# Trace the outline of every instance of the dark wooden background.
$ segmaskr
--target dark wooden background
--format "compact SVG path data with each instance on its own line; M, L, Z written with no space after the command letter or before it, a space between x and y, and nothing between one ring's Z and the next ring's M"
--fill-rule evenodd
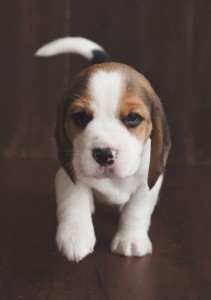
M0 120L1 140L1 150L0 155L3 159L24 158L55 158L55 149L52 134L55 117L55 109L63 91L74 74L88 64L84 59L73 56L61 56L45 59L34 58L33 54L41 45L56 38L68 35L79 35L92 39L105 47L114 60L129 64L144 74L148 78L163 101L171 128L173 145L171 159L175 161L184 161L188 163L211 163L210 122L211 109L210 92L211 64L211 2L207 0L198 1L194 0L144 0L117 1L110 0L104 1L92 0L88 1L80 0L70 1L66 0L36 1L29 0L15 1L4 1L1 7L0 33L1 39L1 116Z
M210 127L211 103L211 0L88 0L2 0L0 12L0 82L1 86L0 135L0 300L26 299L51 300L69 299L96 300L210 300L211 290L211 204L210 200L211 188L211 134ZM54 39L68 35L76 36L80 35L102 44L114 60L129 64L144 74L150 81L164 104L172 134L172 150L168 170L159 204L154 213L150 233L154 247L153 255L142 258L124 258L110 253L109 245L117 226L117 214L99 205L99 212L93 217L98 241L94 253L78 264L70 263L59 254L54 241L56 226L56 212L54 186L54 175L58 167L53 132L57 104L73 76L89 63L81 57L64 55L50 58L36 58L32 55L42 45Z

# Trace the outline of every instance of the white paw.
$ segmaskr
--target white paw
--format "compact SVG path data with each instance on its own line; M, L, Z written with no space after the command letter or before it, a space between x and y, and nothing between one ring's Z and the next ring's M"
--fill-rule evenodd
M112 252L113 252L127 256L143 256L147 254L151 254L152 252L152 244L148 236L149 235L142 236L144 237L137 237L120 235L116 234L111 244L111 248Z
M74 229L69 226L59 226L57 230L56 239L57 245L59 249L59 251L63 253L70 261L75 261L77 262L81 260L89 254L93 252L95 243L96 241L94 232L93 228L88 229L86 228L78 228Z

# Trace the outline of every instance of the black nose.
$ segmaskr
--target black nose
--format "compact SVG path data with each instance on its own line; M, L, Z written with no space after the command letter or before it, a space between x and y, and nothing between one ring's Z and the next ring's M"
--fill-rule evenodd
M116 150L115 150L111 148L107 147L105 148L96 148L92 150L92 155L96 162L102 166L112 165L114 163L114 159L116 154Z

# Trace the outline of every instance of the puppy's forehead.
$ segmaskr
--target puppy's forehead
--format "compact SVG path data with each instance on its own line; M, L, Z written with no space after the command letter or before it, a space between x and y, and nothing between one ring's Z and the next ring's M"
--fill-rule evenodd
M89 91L92 101L92 106L94 111L96 115L100 116L108 114L110 116L115 114L117 110L120 100L124 92L125 88L125 82L124 75L121 71L115 70L98 70L92 74L89 84Z
M88 108L90 115L99 116L109 116L111 117L119 114L120 106L124 105L128 109L135 103L136 106L140 105L145 108L150 112L151 101L149 97L146 96L146 91L152 91L151 86L145 77L132 68L126 65L117 63L103 63L105 64L93 65L82 71L78 75L72 83L70 94L74 100L70 102L69 110L75 110L76 106L84 107L85 111Z

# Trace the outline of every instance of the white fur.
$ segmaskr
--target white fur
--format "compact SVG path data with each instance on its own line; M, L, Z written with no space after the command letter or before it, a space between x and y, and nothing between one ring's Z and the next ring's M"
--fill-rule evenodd
M96 43L93 42L87 39L80 37L67 37L63 38L57 39L41 47L35 54L37 56L52 56L64 53L76 53L83 56L84 57L89 60L93 59L93 55L92 51L97 50L99 50L104 51L102 47Z
M111 251L128 256L142 256L152 252L152 245L150 240L148 236L148 231L150 224L151 219L151 215L157 202L158 196L162 183L163 179L163 175L161 175L154 186L150 191L146 184L142 184L138 187L136 192L132 195L130 201L126 203L121 212L121 215L117 232L112 242L111 247Z
M94 230L91 218L91 212L92 208L90 205L90 201L92 201L92 193L91 189L87 187L78 181L74 184L63 169L61 168L57 173L55 181L56 186L57 206L57 216L59 223L57 230L56 239L57 244L60 251L70 260L79 261L83 258L88 254L92 252L96 241L95 237Z
M95 118L101 119L102 123L104 122L110 122L112 118L117 119L115 117L122 94L124 86L124 77L122 73L115 71L101 71L94 72L94 75L90 79L90 83L89 83L92 100L92 106L95 113Z
M152 246L148 236L148 231L150 224L151 215L157 202L159 191L162 183L163 175L159 177L153 189L149 190L147 183L147 177L149 165L151 148L151 142L149 138L143 148L141 159L138 170L133 176L126 178L101 178L97 179L82 177L74 185L63 169L59 170L56 177L57 213L59 224L57 231L56 239L58 247L69 260L78 261L93 251L95 240L94 230L91 219L91 212L90 201L93 202L92 191L94 190L100 193L108 202L119 204L123 206L121 213L118 230L111 244L111 250L116 253L122 254L128 256L141 256L152 252Z

